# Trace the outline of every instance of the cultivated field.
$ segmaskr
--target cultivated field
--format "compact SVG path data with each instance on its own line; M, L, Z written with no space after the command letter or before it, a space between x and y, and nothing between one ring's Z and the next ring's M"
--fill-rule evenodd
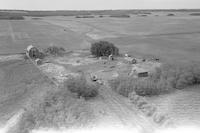
M186 13L177 13L177 16L170 17L163 13L160 13L159 16L150 15L145 17L139 17L134 15L130 18L111 18L107 17L101 18L84 18L80 19L72 17L52 17L44 18L43 20L52 24L61 26L67 30L71 30L83 36L89 40L108 40L119 46L120 50L137 56L138 55L144 56L147 55L157 56L163 59L170 61L174 60L177 61L182 61L184 62L190 60L199 61L199 56L200 44L199 46L200 38L200 29L197 27L200 27L200 22L199 24L200 17L196 16L197 17L190 16Z

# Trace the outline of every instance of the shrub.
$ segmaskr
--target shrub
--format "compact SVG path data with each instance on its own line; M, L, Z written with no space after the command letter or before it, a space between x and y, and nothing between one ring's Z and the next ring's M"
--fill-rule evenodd
M169 13L171 14L167 14L167 16L175 16L175 14Z
M81 16L76 16L76 18L95 18L95 16L89 15L85 15Z
M96 85L90 84L88 84L86 79L85 76L81 75L80 77L75 77L71 78L66 81L65 80L64 86L71 92L77 94L78 97L82 97L86 99L86 100L97 96L98 94L98 88L100 88Z
M44 48L44 53L47 55L60 56L64 55L65 51L66 50L62 47L55 46L51 46L49 47L45 49Z
M114 46L115 45L111 43L106 41L98 41L100 42L96 42L91 45L91 49L90 50L92 55L94 55L98 57L104 56L108 56L107 57L112 54L113 55L117 55L115 56L119 55L119 50L118 48Z

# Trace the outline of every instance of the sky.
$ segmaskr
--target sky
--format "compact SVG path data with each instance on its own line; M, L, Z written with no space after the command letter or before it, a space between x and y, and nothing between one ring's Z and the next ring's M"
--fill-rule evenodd
M0 0L0 9L11 9L32 10L96 10L115 9L182 9L199 8L200 10L200 0Z

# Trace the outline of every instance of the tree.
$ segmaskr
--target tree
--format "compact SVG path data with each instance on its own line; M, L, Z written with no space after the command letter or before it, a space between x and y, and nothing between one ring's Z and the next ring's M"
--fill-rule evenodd
M117 55L115 56L119 55L119 50L118 48L114 46L115 45L111 43L106 41L98 41L100 42L96 42L91 45L91 49L90 50L92 55L94 55L98 57L104 56L108 56L107 57L112 54L113 55Z

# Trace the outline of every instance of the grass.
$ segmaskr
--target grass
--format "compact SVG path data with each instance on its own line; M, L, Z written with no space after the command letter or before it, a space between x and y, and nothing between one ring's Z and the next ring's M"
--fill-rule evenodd
M166 113L169 114L172 119L174 119L174 122L179 125L190 124L197 124L199 123L200 115L199 108L200 102L199 97L200 91L199 86L194 86L196 87L189 87L183 90L179 90L173 93L152 97L147 97L147 100L152 103L156 105L158 108L159 109L158 112L166 114Z
M47 92L45 96L35 99L33 98L27 111L23 114L22 119L19 124L18 132L16 133L29 133L31 130L41 128L56 128L63 127L68 128L73 126L74 127L78 127L85 126L90 123L93 119L94 115L88 104L82 99L78 99L71 94L66 88L64 88L58 91L51 91Z

